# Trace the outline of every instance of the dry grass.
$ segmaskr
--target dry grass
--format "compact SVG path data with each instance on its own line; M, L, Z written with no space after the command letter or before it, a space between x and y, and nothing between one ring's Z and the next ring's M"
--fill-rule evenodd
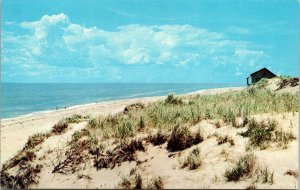
M133 161L136 159L135 152L139 150L140 151L145 151L145 149L142 143L142 139L134 139L129 142L124 141L122 142L112 150L108 151L104 154L99 152L95 155L94 160L94 165L97 169L106 168L114 168L116 164L120 165L122 162L129 161Z
M164 189L164 183L162 177L159 176L157 177L152 178L148 184L146 189Z
M87 141L80 141L78 142L73 144L65 153L65 158L61 160L58 160L56 164L54 162L53 164L53 168L52 173L58 173L65 174L74 173L80 169L80 165L86 161L87 159L87 157L85 153L84 155L84 151L87 150L89 145Z
M23 150L27 150L35 148L35 147L43 142L44 142L44 140L49 136L46 134L42 134L38 133L40 134L36 134L30 137L29 138L24 147Z
M150 134L148 135L147 140L148 141L154 145L155 146L160 145L164 143L168 140L168 136L167 134L162 132L162 130L157 130L159 131L154 134L155 135Z
M67 127L68 129L68 123L64 120L59 121L57 124L56 123L53 127L51 133L56 134L54 135L59 135L66 131Z
M278 88L275 90L279 90L284 88L288 86L289 86L293 87L298 85L299 83L299 78L293 77L284 77L283 79L282 77L282 81L281 79L278 85Z
M20 167L19 167L15 176L11 175L10 176L7 172L2 170L1 173L1 188L10 189L25 189L29 188L29 185L38 183L38 174L41 170L42 166L40 165L33 165L29 162L27 161L23 161L20 163Z

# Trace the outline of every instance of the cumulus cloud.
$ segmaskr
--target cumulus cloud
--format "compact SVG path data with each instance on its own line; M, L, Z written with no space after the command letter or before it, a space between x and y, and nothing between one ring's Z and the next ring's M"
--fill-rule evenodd
M136 24L121 26L112 31L110 31L95 27L86 27L72 22L64 13L56 15L44 15L40 20L32 22L23 22L19 25L27 32L24 34L8 33L3 32L3 42L4 46L3 65L11 64L5 67L7 71L13 67L18 67L34 71L46 69L55 72L55 68L59 73L64 68L80 69L92 75L101 75L100 73L109 70L119 74L116 78L121 79L119 68L128 65L167 65L171 67L191 67L199 65L224 65L228 64L237 65L243 65L243 67L250 67L256 64L259 59L264 55L263 51L253 48L251 42L231 40L221 33L212 32L206 29L196 27L189 25L138 25ZM241 72L235 72L238 76Z

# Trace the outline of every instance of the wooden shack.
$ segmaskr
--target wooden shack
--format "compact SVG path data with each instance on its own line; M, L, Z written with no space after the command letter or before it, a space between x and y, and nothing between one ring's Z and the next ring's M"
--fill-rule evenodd
M266 68L263 68L251 74L250 75L250 76L246 78L247 80L247 85L253 84L259 81L260 79L265 78L272 78L276 76L276 75ZM250 84L249 78L251 79L251 83Z

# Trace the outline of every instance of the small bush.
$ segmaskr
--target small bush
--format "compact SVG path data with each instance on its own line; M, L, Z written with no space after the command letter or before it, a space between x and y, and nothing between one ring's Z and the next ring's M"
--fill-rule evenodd
M191 171L192 170L199 168L202 164L202 159L200 153L200 149L198 148L196 148L192 150L187 157L183 162L181 165L181 169L182 168L188 167Z
M229 181L239 181L240 179L241 178L245 176L251 176L254 170L255 165L256 163L256 159L254 155L250 154L249 154L245 156L241 157L237 163L234 167L234 168L226 170L225 175L226 180Z
M179 105L184 103L183 102L180 98L176 97L175 96L174 94L170 94L170 96L169 94L165 100L165 104Z
M203 141L203 139L200 134L199 132L195 134L192 134L187 127L183 126L176 125L173 130L171 134L169 141L168 139L167 149L171 151L174 151L183 150L190 147Z

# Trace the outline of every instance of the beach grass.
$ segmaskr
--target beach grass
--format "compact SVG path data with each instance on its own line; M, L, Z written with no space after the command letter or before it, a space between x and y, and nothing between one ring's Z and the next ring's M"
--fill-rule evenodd
M298 111L298 94L286 93L277 93L254 86L241 91L212 95L193 95L180 97L180 98L173 95L168 96L165 100L159 101L148 105L137 110L130 110L125 113L120 113L112 116L95 118L90 120L88 127L88 130L94 131L101 131L97 137L103 139L112 138L122 139L135 136L138 132L142 130L146 131L150 129L156 128L171 132L177 124L182 124L188 126L192 126L201 121L207 119L220 119L234 127L244 127L238 125L236 121L238 117L244 118L244 126L248 120L248 116L255 114L266 113L271 113L294 112Z

